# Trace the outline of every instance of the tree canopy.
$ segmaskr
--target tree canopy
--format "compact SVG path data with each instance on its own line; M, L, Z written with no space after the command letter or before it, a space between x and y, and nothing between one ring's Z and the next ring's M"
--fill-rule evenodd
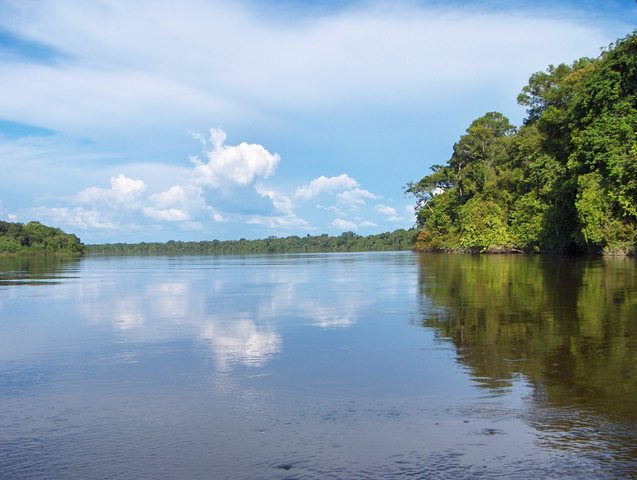
M42 253L47 254L59 253L68 254L80 254L85 253L86 249L78 237L72 234L68 234L57 228L47 226L35 221L25 224L0 221L0 254L38 254Z
M527 107L527 115L522 126L516 129L502 113L490 112L473 121L455 145L450 159L443 165L433 165L431 174L407 186L407 191L415 196L419 231L416 243L417 249L451 251L569 251L611 253L635 253L637 242L637 31L612 44L596 59L582 58L572 63L549 67L546 71L534 73L518 97L518 103Z

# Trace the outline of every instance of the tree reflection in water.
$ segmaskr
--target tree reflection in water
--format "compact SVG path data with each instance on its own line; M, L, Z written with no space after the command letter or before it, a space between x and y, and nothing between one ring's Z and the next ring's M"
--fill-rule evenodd
M73 277L82 261L82 257L50 255L39 255L35 256L10 256L4 257L0 256L0 286L23 285L40 285L50 283L59 283L68 278Z
M541 433L540 440L558 448L577 448L590 453L609 446L615 457L635 466L637 458L637 263L631 258L585 258L509 256L475 256L423 254L420 258L420 284L424 315L421 325L434 329L442 341L452 341L456 347L459 361L468 368L470 374L479 385L497 394L507 391L515 378L524 377L534 392L527 400L526 420Z

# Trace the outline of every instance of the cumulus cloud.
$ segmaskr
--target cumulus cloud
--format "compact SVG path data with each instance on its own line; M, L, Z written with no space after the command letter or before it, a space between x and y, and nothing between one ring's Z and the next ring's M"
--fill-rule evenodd
M357 209L362 206L365 205L367 200L372 200L380 198L380 197L372 193L367 190L359 188L353 189L342 192L337 195L337 201L344 206L350 209Z
M262 185L256 185L255 188L256 192L261 196L269 198L274 206L277 210L286 214L292 214L293 208L294 206L292 200L287 196L283 194L280 194Z
M220 129L212 128L208 141L203 141L204 147L208 149L211 144L213 149L205 150L206 162L202 161L197 157L191 157L191 161L195 164L196 183L217 188L229 183L244 186L251 184L257 177L268 178L273 174L280 160L280 155L268 152L262 145L242 143L236 146L223 145L227 137L225 132ZM197 136L200 141L203 137Z
M397 212L395 208L385 205L379 204L374 207L376 211L384 215L389 216L396 216Z
M189 174L183 175L184 184L172 185L168 190L148 194L148 188L144 180L132 178L122 173L110 177L110 188L91 186L61 201L67 205L51 207L43 206L28 210L30 215L38 215L64 225L86 229L112 229L144 224L144 219L156 222L177 222L182 230L202 229L201 221L227 222L231 220L269 226L271 228L310 228L307 222L295 215L293 203L289 197L265 186L255 183L257 178L268 178L274 173L281 157L269 152L261 145L244 143L234 146L225 145L226 133L220 129L211 129L208 139L198 135L192 135L203 143L206 162L195 158Z
M396 222L400 221L404 221L404 218L399 216L396 209L390 206L381 204L377 204L374 208L379 213L384 216L390 221Z
M142 209L145 215L156 220L174 221L181 222L189 221L200 212L212 209L206 205L205 200L202 195L202 191L199 187L190 185L186 186L174 185L169 190L160 193L151 195L148 200L149 204Z
M353 188L359 185L357 181L345 174L341 174L341 175L330 177L321 176L312 180L311 182L296 189L293 197L304 200L309 200L322 194L328 193L329 194Z
M208 136L190 134L202 143L204 161L195 158L190 169L184 168L178 178L182 182L158 191L152 188L157 179L151 175L151 183L121 172L110 177L110 188L96 186L88 187L73 195L57 198L61 205L36 207L27 211L30 216L49 220L62 226L87 230L113 230L142 232L150 224L156 229L172 223L181 231L214 231L214 225L220 228L222 224L249 225L262 227L262 235L284 231L313 231L319 229L353 230L378 227L377 223L362 219L360 210L370 201L381 197L363 188L357 180L345 173L335 176L320 176L296 188L284 189L270 185L266 180L275 173L280 157L257 144L226 145L227 134L221 129L211 129ZM308 222L304 217L304 212L321 210L335 214L337 218ZM395 213L395 209L386 205L375 209L380 213ZM319 198L329 201L333 200L335 205L313 204L312 200ZM346 217L356 211L360 216L353 219ZM144 176L144 170L138 170L135 176Z
M141 158L155 159L155 169L165 171L183 158L174 155L185 143L183 129L202 128L210 122L230 124L240 132L258 132L260 137L309 135L324 139L326 150L313 152L313 162L323 155L331 171L340 159L352 155L351 176L368 169L378 174L392 176L387 158L423 158L422 146L411 141L415 127L410 130L402 122L384 126L382 134L392 142L376 142L379 131L369 127L370 107L375 113L405 119L417 111L421 122L451 125L452 134L440 132L446 146L460 127L452 122L475 115L475 104L469 109L467 99L481 99L477 106L491 109L505 109L532 71L595 52L632 27L627 19L611 22L603 15L573 16L573 12L557 5L550 15L534 7L493 8L490 1L479 7L464 7L460 2L346 2L346 6L331 6L317 15L300 4L282 15L270 10L265 14L257 1L193 0L180 3L159 0L154 2L41 0L34 9L31 2L0 2L0 28L9 38L27 39L43 46L41 56L20 48L0 56L0 110L5 120L41 127L54 133L52 146L36 149L0 138L1 157L6 174L0 180L6 209L34 201L14 192L38 191L41 195L60 196L96 185L77 194L76 198L56 207L66 209L69 218L85 218L99 210L101 216L94 224L130 225L133 222L172 222L173 226L212 219L242 222L249 216L303 217L302 205L322 195L336 195L341 219L357 209L364 209L378 192L367 192L352 176L318 177L295 190L264 196L254 191L254 184L272 178L281 159L260 144L225 145L225 133L214 128L208 136L195 135L204 145L204 153L193 158L195 165L183 175L187 178L153 181L159 174L140 175L129 163ZM161 202L152 195L178 183L180 187L199 187L206 206ZM121 172L114 165L125 165L121 170L126 177L102 189L101 181ZM290 171L301 172L307 160L302 154L290 160ZM405 164L405 171L416 171L414 164ZM335 109L346 113L335 121ZM391 179L398 190L403 180ZM285 180L299 186L298 178ZM332 137L328 133L338 128L339 134ZM346 119L363 119L364 125ZM320 226L328 226L332 216Z
M365 189L361 188L358 181L346 174L331 177L321 176L302 186L296 189L291 198L301 201L307 201L316 197L330 195L335 195L336 201L343 207L350 210L356 210L365 205L368 200L373 200L381 197ZM329 210L340 216L346 216L345 212L341 209L335 206L326 206L318 203L315 207L325 210Z
M105 202L115 206L127 208L134 208L137 204L139 197L146 188L145 184L143 180L137 180L127 177L122 174L110 178L111 189L106 189L95 187L90 187L80 192L75 196L75 200L82 204L92 204Z

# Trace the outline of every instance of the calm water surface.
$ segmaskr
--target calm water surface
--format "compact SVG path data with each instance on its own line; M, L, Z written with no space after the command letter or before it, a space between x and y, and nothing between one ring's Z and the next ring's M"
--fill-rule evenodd
M231 257L93 257L77 260L0 259L0 478L243 478L247 479L338 478L637 478L637 267L634 259L571 259L558 257L417 255L410 253L374 253Z

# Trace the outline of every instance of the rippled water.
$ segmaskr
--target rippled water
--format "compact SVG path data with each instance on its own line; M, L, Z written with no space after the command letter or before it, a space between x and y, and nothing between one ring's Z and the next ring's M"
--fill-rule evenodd
M596 260L516 256L482 257L399 253L225 257L172 257L56 259L0 259L0 478L318 478L637 478L637 269L634 259Z

